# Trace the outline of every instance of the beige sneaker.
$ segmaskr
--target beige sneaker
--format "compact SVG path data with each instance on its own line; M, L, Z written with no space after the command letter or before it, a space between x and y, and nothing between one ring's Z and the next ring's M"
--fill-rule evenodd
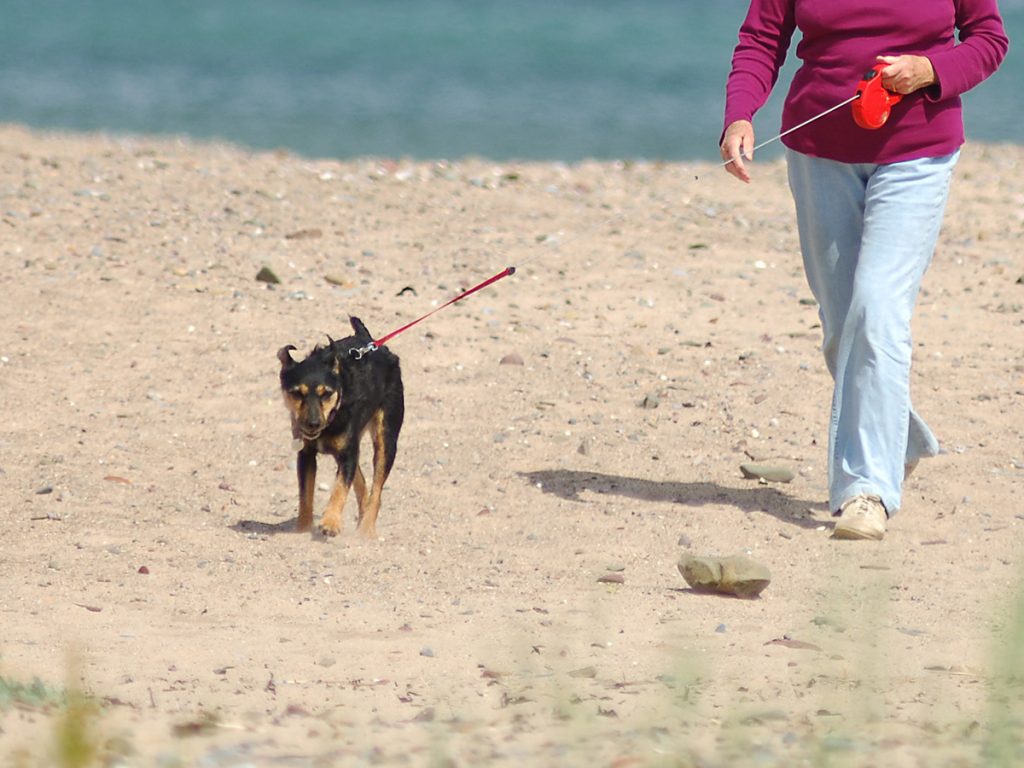
M847 501L840 508L840 518L836 525L831 538L851 540L881 540L885 534L887 517L886 510L879 497L874 495L858 495Z

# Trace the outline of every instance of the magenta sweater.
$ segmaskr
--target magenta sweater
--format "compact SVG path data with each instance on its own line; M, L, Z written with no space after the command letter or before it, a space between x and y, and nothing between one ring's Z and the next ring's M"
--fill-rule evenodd
M802 63L792 81L782 112L782 131L852 96L864 73L874 65L876 55L919 54L930 58L938 80L935 85L905 97L893 107L888 122L878 130L860 129L853 120L850 107L843 108L783 138L783 143L798 152L844 162L884 163L953 153L964 141L960 95L996 71L1007 51L1008 42L995 0L752 0L748 14L741 28L726 89L725 127L739 119L751 120L755 112L762 107L776 81L795 29L803 35L795 51Z

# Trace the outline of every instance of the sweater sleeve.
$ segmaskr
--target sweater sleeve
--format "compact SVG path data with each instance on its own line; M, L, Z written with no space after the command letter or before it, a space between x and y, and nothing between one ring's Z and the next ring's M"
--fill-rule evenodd
M752 0L747 16L739 31L739 40L732 57L732 67L726 85L725 127L738 120L751 120L755 112L763 106L771 92L785 59L795 27L794 0Z
M936 100L942 100L959 96L974 87L995 72L1005 57L1008 49L1008 40L995 0L957 0L955 25L958 31L959 43L950 49L931 55L930 59L938 82L937 92L930 90Z

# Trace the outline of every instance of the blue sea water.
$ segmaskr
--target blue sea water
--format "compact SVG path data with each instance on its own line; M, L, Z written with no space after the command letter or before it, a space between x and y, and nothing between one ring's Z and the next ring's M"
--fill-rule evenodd
M302 155L341 158L366 155L448 158L476 155L498 159L578 160L583 158L716 159L726 73L747 0L0 0L0 120L47 129L181 135L228 140L256 148L286 148ZM1024 104L1017 94L1024 79L1024 59L1012 49L1003 70L966 97L968 137L976 140L1024 143ZM1004 0L1001 5L1012 43L1024 34L1024 0ZM776 134L782 86L756 120L759 140Z

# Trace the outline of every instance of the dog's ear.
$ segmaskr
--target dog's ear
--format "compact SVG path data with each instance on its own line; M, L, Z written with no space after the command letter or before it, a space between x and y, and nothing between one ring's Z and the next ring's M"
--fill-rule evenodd
M357 337L362 338L366 338L372 340L372 336L366 327L360 319L360 318L354 316L350 316L350 323Z
M282 371L287 370L294 366L296 364L290 353L291 351L296 349L296 347L289 344L278 350L277 357L281 363L282 367Z

